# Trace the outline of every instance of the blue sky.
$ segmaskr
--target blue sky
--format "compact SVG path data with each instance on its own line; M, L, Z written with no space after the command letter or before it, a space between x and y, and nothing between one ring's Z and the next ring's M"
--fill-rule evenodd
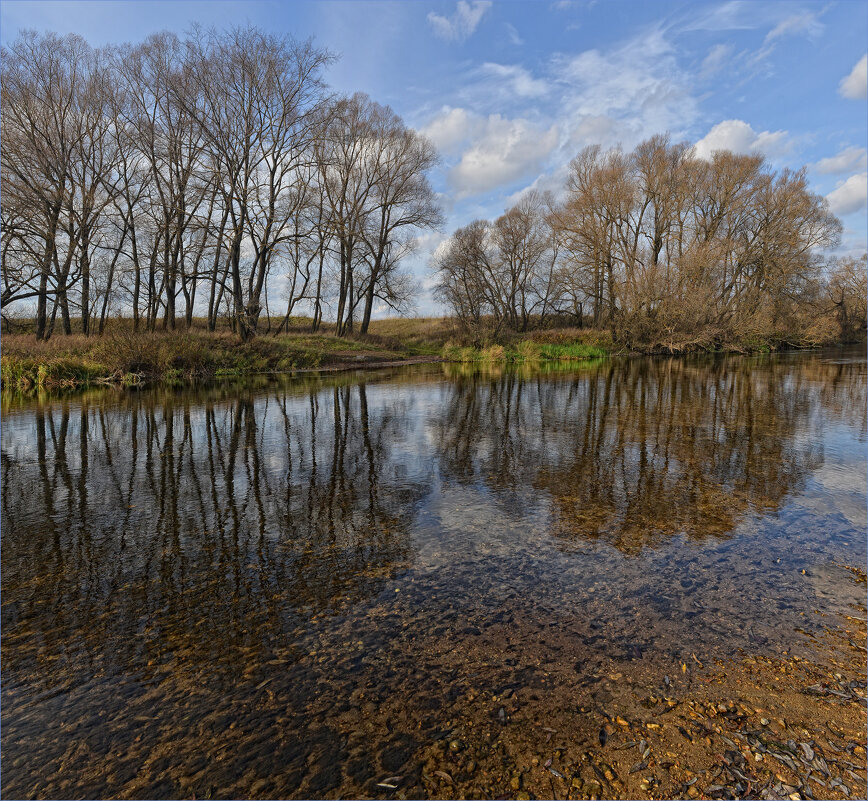
M425 287L429 284L428 257L452 229L478 217L496 217L528 186L557 190L569 160L586 144L633 146L654 133L670 130L675 138L698 143L699 152L725 147L742 152L762 152L775 167L807 167L813 190L827 196L846 227L841 250L860 254L866 250L866 186L868 3L858 0L831 2L639 2L555 1L349 2L29 2L5 0L0 5L0 36L5 44L23 27L79 33L95 44L139 40L161 28L181 32L194 22L218 27L248 23L314 40L340 57L325 76L333 89L343 92L363 91L392 107L411 125L429 134L442 154L441 164L432 178L448 216L444 231L423 237L411 266ZM421 312L434 310L426 290L418 305Z

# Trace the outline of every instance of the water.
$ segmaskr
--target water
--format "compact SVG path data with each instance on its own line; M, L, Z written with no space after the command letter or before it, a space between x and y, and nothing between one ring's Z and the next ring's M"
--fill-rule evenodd
M419 777L431 746L462 732L461 749L509 736L502 699L525 690L521 718L545 726L543 708L559 698L580 725L594 705L583 697L605 671L671 672L692 657L725 666L743 654L813 653L842 615L864 608L864 589L846 568L866 563L866 363L864 349L746 358L617 360L548 371L432 365L386 371L128 392L112 389L29 398L5 394L2 439L2 792L5 797L387 797L397 791L374 786L390 775L412 797L433 792ZM466 792L493 792L486 778Z

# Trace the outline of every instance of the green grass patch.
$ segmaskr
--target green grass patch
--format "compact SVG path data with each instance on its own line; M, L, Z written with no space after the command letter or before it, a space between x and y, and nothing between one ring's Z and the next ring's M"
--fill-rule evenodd
M553 343L540 343L529 340L522 340L516 344L507 346L493 345L483 348L466 347L449 344L442 349L442 357L448 361L463 363L468 362L490 363L495 362L522 363L531 363L551 361L580 361L605 358L610 355L610 351L604 347L582 343L557 344Z
M74 358L56 358L48 360L35 359L4 354L0 362L0 379L4 387L12 387L20 389L30 389L36 387L65 387L90 384L106 371L103 366L80 361Z

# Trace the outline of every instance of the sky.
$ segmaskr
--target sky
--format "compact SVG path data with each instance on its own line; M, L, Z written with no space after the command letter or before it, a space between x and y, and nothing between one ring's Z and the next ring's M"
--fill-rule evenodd
M407 262L422 287L416 311L423 314L439 311L431 296L430 255L452 230L477 218L496 218L530 187L558 191L570 160L586 145L632 147L655 133L670 132L674 140L695 142L699 155L723 148L745 153L761 152L775 169L806 167L812 190L825 196L845 226L840 251L856 255L866 252L868 176L868 4L864 0L751 2L633 2L629 0L457 0L281 2L225 1L36 2L1 0L0 39L5 45L23 28L79 33L94 45L140 40L164 28L182 34L193 22L219 27L248 24L314 41L339 57L324 76L334 92L362 92L393 108L411 126L431 137L442 157L431 178L447 216L443 230L421 235L418 250Z

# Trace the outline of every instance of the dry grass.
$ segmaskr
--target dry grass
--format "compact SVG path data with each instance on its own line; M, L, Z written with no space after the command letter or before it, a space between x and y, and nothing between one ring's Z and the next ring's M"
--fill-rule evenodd
M4 386L71 385L108 381L135 383L152 380L180 381L217 376L244 375L328 366L345 363L391 361L411 355L406 349L393 349L373 342L339 338L331 334L289 334L276 337L260 336L245 344L229 332L210 333L196 330L170 333L135 333L128 327L117 326L103 337L57 336L46 342L37 341L32 335L4 334L0 375Z

